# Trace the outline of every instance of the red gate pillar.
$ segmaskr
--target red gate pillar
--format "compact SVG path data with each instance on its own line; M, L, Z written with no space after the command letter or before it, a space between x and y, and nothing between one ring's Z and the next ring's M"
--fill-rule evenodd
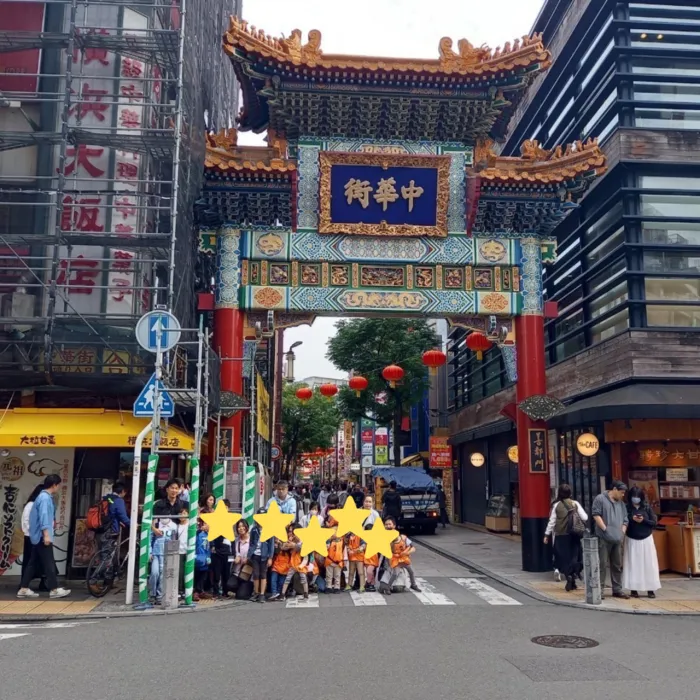
M214 323L214 349L221 357L220 382L220 390L242 395L243 391L243 376L244 312L239 309L240 249L240 230L224 226L218 233L217 242L217 260ZM233 437L232 444L233 456L242 456L242 421L243 413L239 411L231 418L222 418L220 426L233 428ZM211 441L216 442L216 435Z
M546 441L546 422L534 421L518 408L517 413L517 425L519 476L519 502L521 518L522 552L522 566L524 571L535 572L547 571L552 568L550 551L543 539L549 515L550 485L548 469L538 472L532 470L530 438L529 430L534 429L544 430L544 466L548 465L548 453ZM535 239L525 239L521 241L523 270L523 312L516 319L517 374L516 399L518 403L532 396L546 394L546 381L542 287L542 267L540 242Z

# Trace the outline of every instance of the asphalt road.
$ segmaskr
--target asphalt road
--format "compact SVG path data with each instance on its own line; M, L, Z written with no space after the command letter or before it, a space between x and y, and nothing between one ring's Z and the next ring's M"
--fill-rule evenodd
M623 699L648 700L697 694L698 619L666 616L633 616L557 607L531 600L421 548L415 557L416 573L425 584L424 594L396 593L383 604L358 605L348 593L321 597L316 608L281 604L249 604L223 611L155 617L103 620L88 624L41 625L24 628L0 624L0 666L3 683L0 699L17 700L88 700L95 697L107 700L186 700L220 696L235 698L280 698L292 695L314 700L353 700L357 697L421 700L428 698L499 700ZM579 635L597 640L599 647L583 650L552 649L532 644L531 637L554 634Z

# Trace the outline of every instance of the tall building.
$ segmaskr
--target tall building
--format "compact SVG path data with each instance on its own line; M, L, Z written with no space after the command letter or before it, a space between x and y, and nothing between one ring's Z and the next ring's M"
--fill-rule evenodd
M61 548L67 553L59 568L81 568L89 555L80 521L87 508L116 477L130 478L134 441L143 423L131 417L132 405L153 370L154 356L137 345L133 328L139 316L157 307L171 310L185 329L197 328L197 292L209 289L210 277L197 256L196 207L204 176L205 132L234 126L238 89L232 68L221 59L220 43L231 14L240 15L240 0L142 0L132 3L117 0L0 1L0 401L4 410L0 425L2 492L6 543L8 522L20 527L16 511L48 469L59 469L65 481L59 504ZM172 473L185 474L183 451L192 451L193 411L183 410L179 406L163 444L171 453L161 456L158 485ZM184 343L167 360L164 372L169 386L195 386L196 347ZM0 573L12 566L15 552L12 544L2 550ZM212 356L211 382L219 381L216 358ZM185 343L195 339L192 332L183 334Z
M697 175L700 158L700 7L696 3L601 0L546 0L533 28L553 53L553 66L535 80L517 109L501 153L513 156L526 138L555 158L557 145L597 137L608 159L608 171L591 189L575 211L557 227L558 261L546 270L545 295L552 304L545 331L548 394L565 403L549 421L549 459L552 482L571 482L575 496L587 505L612 477L647 483L660 513L678 513L700 505L698 484L671 485L674 479L700 483L699 419L700 281L700 192ZM450 369L451 436L462 470L461 517L483 525L487 502L483 494L510 496L517 528L517 466L508 459L508 448L516 444L514 428L515 396L499 352L494 349L480 363L465 347L463 331L455 330L449 339ZM581 433L594 433L601 446L596 455L586 456L576 444ZM474 467L469 458L475 451L486 455L486 467Z

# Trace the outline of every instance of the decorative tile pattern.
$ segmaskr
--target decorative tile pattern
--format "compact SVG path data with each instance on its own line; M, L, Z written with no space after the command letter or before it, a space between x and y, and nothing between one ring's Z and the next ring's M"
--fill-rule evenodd
M475 238L476 250L476 262L479 264L493 265L498 264L512 264L515 260L512 254L512 241L507 239L491 238Z
M516 345L499 345L507 375L508 381L517 382L517 349Z
M541 241L535 238L527 238L520 241L522 276L521 282L522 290L522 315L543 315L542 268L542 258Z
M449 233L462 233L466 231L466 165L467 159L465 153L451 152L451 164L449 178L448 230Z
M477 313L495 315L510 315L516 310L517 304L517 295L499 292L477 292Z
M350 280L350 265L330 265L330 282L331 286L349 286Z
M217 243L217 261L215 295L215 303L217 309L230 308L237 309L239 305L238 297L240 285L240 230L224 226L219 232Z
M246 232L245 237L245 243L251 242L252 250L247 250L248 246L244 247L244 253L249 257L269 259L286 260L288 253L288 244L289 238L287 229L279 231L256 231Z
M318 227L319 195L319 182L320 176L319 157L320 147L316 145L300 145L298 149L298 187L297 210L297 228L302 231L307 230L316 231Z
M388 262L409 261L419 261L429 253L428 243L418 239L365 237L338 237L342 239L337 242L337 251L348 260L384 260Z
M244 377L250 379L252 375L253 364L257 346L257 340L243 340L243 357L245 358L243 364L243 371Z

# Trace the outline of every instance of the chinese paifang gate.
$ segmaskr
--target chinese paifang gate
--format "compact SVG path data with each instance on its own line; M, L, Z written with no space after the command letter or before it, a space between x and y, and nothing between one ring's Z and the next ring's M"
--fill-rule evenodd
M244 340L273 313L275 329L312 322L317 315L415 315L445 317L451 323L484 333L500 347L511 379L517 381L517 401L546 394L544 356L542 266L554 260L556 244L550 233L605 168L605 157L594 140L544 150L536 141L525 141L519 157L500 157L494 149L526 88L551 62L540 35L525 36L494 50L443 37L434 59L419 60L324 54L319 30L311 30L305 42L297 29L287 38L274 38L234 18L223 40L223 50L232 62L244 95L239 130L267 133L267 147L237 146L237 131L224 131L208 135L204 192L199 211L201 251L216 257L215 348L222 355L221 389L240 396L243 379L240 363L225 360L244 356ZM524 570L537 571L550 568L541 542L549 512L549 481L545 461L547 435L544 422L531 419L519 408L517 418ZM241 413L222 422L232 432L233 454L241 454Z

